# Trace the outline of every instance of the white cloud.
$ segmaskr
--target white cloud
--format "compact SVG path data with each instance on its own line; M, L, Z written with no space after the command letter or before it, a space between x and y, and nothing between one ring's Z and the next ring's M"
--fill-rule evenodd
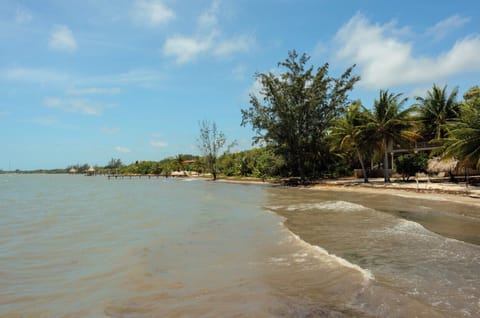
M67 89L66 93L70 95L115 95L119 93L120 93L120 89L116 87L107 88L91 87L88 87L84 88L71 88Z
M456 29L461 27L470 21L470 18L462 17L457 14L455 14L439 22L432 27L426 31L427 36L432 36L435 40L439 40L447 36L451 32Z
M82 114L83 115L89 115L100 116L105 109L113 107L113 105L95 102L89 100L77 99L65 99L54 97L49 97L45 99L44 104L48 107L62 110L66 112Z
M209 37L202 39L191 37L179 36L175 36L166 40L163 50L164 55L174 57L177 63L182 64L193 60L200 54L209 50L212 45L212 41L211 37Z
M120 128L114 127L104 127L100 128L100 131L105 134L110 134L108 135L116 134L120 132Z
M153 147L159 147L159 148L168 146L169 145L165 142L161 141L150 141L150 145Z
M63 82L69 79L69 76L63 73L54 70L42 69L29 68L17 67L7 69L0 72L0 77L7 80L17 81L32 82L38 83L55 82Z
M197 22L199 27L202 28L211 28L215 27L218 23L218 19L217 16L219 12L219 1L213 1L212 4L209 9L199 15Z
M50 35L49 46L51 49L61 51L72 52L76 51L77 47L77 43L73 34L67 26L63 25L55 25Z
M262 85L259 79L257 77L250 86L251 87L248 87L244 93L243 99L246 101L249 101L252 95L258 98L259 99L263 98L262 89Z
M25 8L20 8L17 8L15 15L15 22L19 24L26 24L30 22L33 18L33 17L30 11Z
M325 43L321 42L318 42L315 46L312 53L312 57L320 57L324 55L328 51L328 47Z
M30 68L24 67L14 67L9 69L0 70L0 80L17 81L28 82L38 84L63 84L71 87L66 89L66 93L70 95L92 95L97 94L112 95L120 93L121 89L115 86L126 85L150 86L163 79L164 75L157 71L138 69L131 70L123 73L100 75L80 78L74 75L63 73L53 69ZM111 86L113 87L90 87L86 85ZM77 86L85 86L85 88L74 88Z
M456 42L451 49L436 56L413 56L413 43L403 41L394 35L396 30L392 24L378 25L372 25L362 14L357 14L337 32L335 40L338 46L335 57L350 64L357 63L362 79L359 84L369 88L375 89L404 84L413 84L429 82L436 82L446 77L465 72L480 71L480 35L467 37Z
M193 61L202 55L207 55L225 58L239 52L248 52L253 46L255 41L252 36L245 35L241 35L234 37L228 37L223 35L219 24L218 18L221 13L218 1L213 1L212 5L205 11L200 14L197 20L197 24L196 33L192 35L177 35L167 38L164 44L162 52L166 56L173 57L177 63L181 64Z
M213 49L214 54L218 56L223 56L221 57L229 56L235 53L240 52L248 52L252 46L254 41L252 37L246 36L238 36L240 37L224 40L219 42Z
M130 149L125 147L120 146L116 146L118 147L115 147L115 151L117 151L119 153L130 153L131 151Z
M239 52L248 52L255 42L253 38L248 36L240 36L236 38L224 39L220 37L219 33L214 30L207 37L200 37L194 36L190 37L186 36L175 36L167 39L163 48L163 55L175 58L177 63L182 64L193 61L203 54L211 54L218 57L228 57Z
M87 84L95 83L98 84L123 85L149 85L162 79L163 75L156 71L138 69L122 73L117 74L103 75L87 78L78 81Z
M157 26L166 24L175 18L175 12L169 8L164 5L161 1L155 0L137 0L134 5L133 18L137 23L151 27L155 27Z

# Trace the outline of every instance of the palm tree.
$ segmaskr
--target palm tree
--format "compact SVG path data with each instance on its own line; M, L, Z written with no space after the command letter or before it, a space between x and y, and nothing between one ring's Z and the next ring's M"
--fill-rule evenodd
M448 132L448 122L458 117L459 109L459 104L456 100L458 93L458 87L454 88L450 94L447 94L447 85L442 89L434 83L432 90L427 91L427 97L416 97L419 114L419 119L422 124L421 134L429 141L435 140L439 140L446 137Z
M466 102L460 106L460 116L458 121L450 124L450 128L448 136L445 141L445 155L448 157L454 157L467 164L471 164L477 167L480 167L480 103Z
M361 166L364 182L368 184L368 178L363 159L365 153L369 147L368 136L370 135L367 129L367 120L368 116L365 109L362 106L360 100L351 104L349 108L345 112L344 116L339 118L333 122L333 126L331 135L332 141L332 148L342 150L353 150L355 151Z
M388 171L388 150L393 148L393 144L403 144L408 140L410 140L417 135L408 129L412 127L413 122L410 115L414 108L411 107L401 110L408 98L401 98L402 94L397 94L389 93L388 90L380 90L379 97L374 102L374 107L368 119L366 130L372 132L371 141L375 143L380 153L383 153L384 161L384 182L390 182Z
M176 171L183 171L185 167L184 158L185 157L181 154L178 154L175 158L173 163Z

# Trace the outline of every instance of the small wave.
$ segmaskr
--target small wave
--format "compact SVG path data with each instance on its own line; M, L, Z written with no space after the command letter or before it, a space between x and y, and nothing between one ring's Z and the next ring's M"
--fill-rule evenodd
M325 202L311 203L304 203L285 206L270 206L266 208L276 211L279 210L284 209L288 211L303 211L320 210L335 211L352 212L359 211L367 209L365 206L345 201L323 201Z
M301 245L314 253L314 255L318 256L322 259L328 258L330 260L341 266L349 268L359 272L362 276L364 281L364 287L371 281L375 279L375 278L371 271L363 268L355 264L351 263L345 259L330 253L322 247L315 245L310 244L302 239L297 235L289 230L288 231L289 233L293 240L294 240ZM297 254L297 256L304 255L302 254Z
M436 235L425 228L420 224L416 222L404 219L398 219L398 223L392 227L386 228L386 232L401 234L417 235L424 236L432 236Z

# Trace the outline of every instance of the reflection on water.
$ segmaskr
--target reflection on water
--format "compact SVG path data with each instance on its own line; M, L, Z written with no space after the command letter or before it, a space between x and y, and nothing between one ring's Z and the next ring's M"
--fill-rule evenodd
M158 179L109 180L102 177L34 175L0 176L0 316L15 317L340 317L459 317L480 315L480 249L476 244L480 229L472 207L432 201L414 201L403 198L207 182Z

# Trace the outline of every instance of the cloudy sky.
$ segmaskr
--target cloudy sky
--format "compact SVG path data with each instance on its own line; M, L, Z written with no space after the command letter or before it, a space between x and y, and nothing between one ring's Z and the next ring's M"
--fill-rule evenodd
M366 107L370 105L380 89L387 89L411 97L422 94L435 83L452 87L459 86L461 95L471 86L480 84L480 1L415 1L353 0L349 1L305 0L220 0L216 1L154 0L71 0L17 1L1 0L0 5L0 169L62 168L77 163L104 165L112 158L120 158L125 164L137 160L157 160L180 153L198 153L196 143L200 120L215 121L231 140L236 139L240 149L250 148L252 133L250 127L241 127L241 109L248 107L248 94L256 89L254 73L271 71L293 49L311 56L311 63L317 67L329 61L331 74L337 76L350 65L357 64L356 71L363 79L349 96L353 99L361 98Z

